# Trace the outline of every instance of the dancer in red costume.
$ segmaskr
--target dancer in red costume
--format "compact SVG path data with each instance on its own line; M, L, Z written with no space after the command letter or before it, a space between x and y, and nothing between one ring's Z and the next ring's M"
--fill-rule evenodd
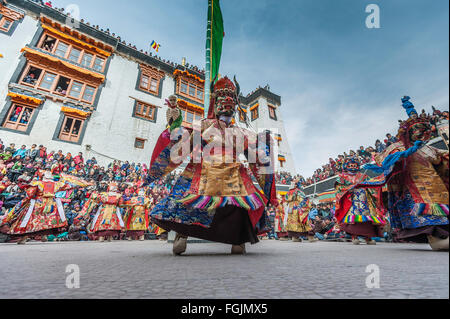
M239 100L240 88L235 80L236 85L226 77L221 79L213 86L212 91L208 118L203 120L191 131L181 127L180 112L176 105L176 97L171 97L168 102L169 106L168 116L170 128L163 133L156 146L152 159L149 175L149 183L168 174L190 156L191 161L173 189L171 194L154 208L151 214L152 219L159 227L177 232L173 249L175 256L185 252L188 236L232 245L232 254L245 254L245 243L258 243L258 233L267 231L266 227L267 217L265 210L266 204L277 204L275 184L273 150L269 131L258 136L248 130L235 126L233 120ZM241 155L249 157L254 152L258 155L255 161L249 160L251 169L263 192L256 188L243 163L238 162ZM177 147L182 139L171 140L170 133L178 133L178 137L184 135L188 150L175 162L170 152L177 154ZM227 139L234 135L236 139L230 150ZM242 148L238 147L237 141L242 141ZM257 152L257 142L259 142L259 152Z

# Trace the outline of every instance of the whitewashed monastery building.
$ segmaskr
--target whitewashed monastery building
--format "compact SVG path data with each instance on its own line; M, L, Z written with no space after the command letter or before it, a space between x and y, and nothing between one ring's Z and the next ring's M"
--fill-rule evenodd
M196 69L183 64L174 64L132 48L117 37L81 22L74 28L71 18L57 10L30 0L9 0L0 6L0 138L7 143L14 142L17 146L34 144L47 146L49 150L77 153L82 151L85 158L95 156L98 162L103 165L114 159L139 163L148 163L157 138L165 128L165 98L174 93L178 96L184 112L184 126L190 126L194 120L203 117L204 74ZM281 116L281 98L266 87L240 98L254 129L271 129L279 145L278 170L295 174L295 166Z

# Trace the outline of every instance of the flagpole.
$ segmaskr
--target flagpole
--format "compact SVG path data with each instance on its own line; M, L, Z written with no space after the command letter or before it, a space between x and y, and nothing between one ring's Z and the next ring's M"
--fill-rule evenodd
M205 114L204 115L206 119L209 111L210 97L211 72L211 53L212 31L212 13L213 5L212 0L208 0L208 7L207 30L206 53L205 79L204 98L204 110Z

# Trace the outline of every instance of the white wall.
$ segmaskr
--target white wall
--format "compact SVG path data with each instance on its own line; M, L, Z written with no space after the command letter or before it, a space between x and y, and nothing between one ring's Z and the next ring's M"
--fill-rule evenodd
M251 121L251 113L248 109L248 115L250 119L251 124L256 131L261 130L268 129L272 131L271 132L282 135L282 141L278 147L276 143L276 154L277 171L288 172L295 175L296 173L295 163L291 152L290 147L284 126L284 122L281 115L280 108L282 106L278 106L276 113L278 119L276 120L271 119L269 115L268 102L264 97L260 97L257 101L259 104L259 117L256 121ZM278 161L278 154L285 156L286 160L283 168L280 167L280 163Z
M161 99L152 95L139 91L135 89L139 73L138 64L119 55L114 55L108 71L106 85L102 90L97 109L89 121L83 145L91 145L93 150L113 158L141 163L149 163L153 149L159 136L165 128L166 122L166 107L164 103L165 99L174 92L174 80L167 75L163 83ZM152 122L132 117L135 101L130 96L153 105L159 106L157 113L157 123ZM136 138L147 139L144 149L138 149L133 146ZM93 156L100 162L103 157L92 152ZM107 163L111 159L105 158Z

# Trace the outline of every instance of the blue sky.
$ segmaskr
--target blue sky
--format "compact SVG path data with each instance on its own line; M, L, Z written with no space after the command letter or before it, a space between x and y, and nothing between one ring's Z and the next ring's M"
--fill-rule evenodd
M410 95L417 108L431 110L431 104L446 110L449 105L449 33L449 0L246 0L221 0L226 33L220 74L237 75L245 94L260 86L270 84L272 91L282 97L281 111L298 172L306 177L333 157L362 145L369 146L388 132L397 133L397 120L406 118L399 99L404 95ZM146 50L153 39L162 44L159 56L179 63L184 56L189 63L203 67L204 55L207 0L131 0L127 1L87 0L72 1L54 0L54 5L61 7L74 3L79 5L82 18L122 36L126 41ZM380 7L381 29L367 29L365 7L372 2Z

